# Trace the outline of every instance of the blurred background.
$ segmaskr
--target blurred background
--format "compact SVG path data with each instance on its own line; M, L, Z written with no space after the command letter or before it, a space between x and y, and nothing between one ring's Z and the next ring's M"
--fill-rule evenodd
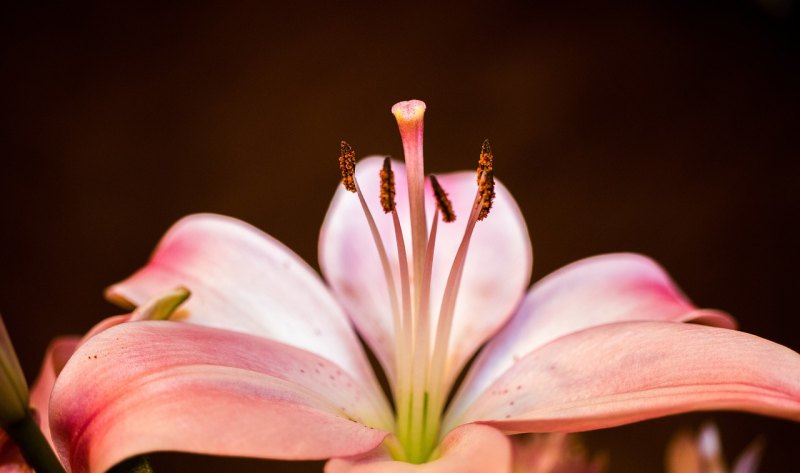
M397 101L416 97L426 101L426 171L437 172L473 167L483 139L490 137L496 157L496 173L514 193L531 229L535 255L534 280L576 259L611 251L640 251L660 261L697 305L725 309L738 318L742 329L800 350L796 221L799 215L798 123L800 66L797 6L786 0L755 1L595 2L300 3L234 2L216 4L124 6L99 3L16 2L2 7L0 23L0 307L28 378L32 381L49 340L59 334L84 332L98 320L121 311L102 299L102 290L142 266L163 232L180 217L195 212L217 212L241 218L276 236L316 267L316 236L338 179L338 141L346 138L362 156L373 153L403 155L390 106ZM707 418L718 422L729 458L760 434L767 440L762 472L798 469L799 424L741 413L701 413L667 418L583 435L591 451L609 454L611 471L659 471L668 439L680 427L694 428ZM159 453L152 458L157 471L320 471L322 463L286 463Z

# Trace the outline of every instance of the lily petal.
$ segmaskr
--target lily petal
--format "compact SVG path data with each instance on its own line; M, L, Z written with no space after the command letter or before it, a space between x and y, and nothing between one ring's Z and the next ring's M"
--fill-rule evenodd
M301 258L275 239L248 224L232 218L208 214L199 214L184 218L175 224L161 240L148 265L126 280L109 288L107 292L108 299L140 305L182 286L191 290L192 295L176 315L182 314L186 322L238 331L270 338L311 352L332 360L359 379L370 382L378 389L374 376L361 347L346 317L317 274Z
M687 300L661 266L651 259L638 254L620 253L596 256L575 262L547 276L533 286L510 322L487 346L477 358L462 386L460 398L463 405L468 404L517 361L537 348L564 335L594 326L616 322L640 320L685 322L694 321L726 328L735 328L735 322L729 315L714 310L698 309Z
M49 400L58 374L77 348L80 342L80 337L58 337L51 342L46 351L44 360L38 376L31 390L30 399L30 404L33 409L40 428L45 437L51 445L53 444L49 424Z
M529 282L532 260L532 250L525 222L515 201L506 188L498 182L495 187L497 195L490 217L478 223L472 238L459 294L451 337L451 354L447 376L452 379L477 348L506 321L521 298ZM391 379L394 371L393 328L387 289L380 262L358 199L341 187L335 194L322 228L319 246L319 257L322 273ZM452 224L439 224L431 282L431 328L435 327L447 278L457 249L462 239L467 219L477 191L474 172L461 172L436 176L449 195L458 218ZM384 216L379 201L379 172L383 159L367 158L358 163L356 172L359 183L378 226L395 274L399 274L393 224L390 216ZM404 229L406 248L411 247L405 166L394 160L391 165L395 175L397 212ZM427 214L434 215L435 202L429 182L426 182Z
M699 325L668 322L623 322L603 325L562 337L534 351L516 363L459 416L449 415L445 425L451 427L463 423L480 421L510 432L579 431L609 427L656 417L697 410L733 409L800 420L800 355L785 347L747 333Z
M332 459L325 465L325 473L448 473L452 472L475 473L502 473L511 471L511 445L509 439L496 429L483 425L469 424L459 427L447 435L441 445L441 457L431 462L418 465L391 460L385 451L378 449L358 458L342 459Z
M119 324L96 335L81 345L58 377L51 400L51 427L56 447L61 459L75 473L103 471L125 458L146 452L170 450L212 454L287 459L317 459L358 454L372 449L381 443L391 425L390 413L380 398L335 364L312 353L274 341L240 333L168 321Z

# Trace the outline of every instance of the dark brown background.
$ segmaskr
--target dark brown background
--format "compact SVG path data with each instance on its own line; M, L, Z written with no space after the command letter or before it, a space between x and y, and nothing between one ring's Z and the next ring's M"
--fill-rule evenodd
M204 4L129 7L38 2L3 7L1 28L0 127L0 306L28 377L33 377L48 341L58 334L83 332L99 319L119 311L101 299L102 290L143 264L157 240L173 221L190 212L213 211L240 217L273 234L315 265L317 231L337 181L338 142L345 137L362 153L402 154L390 107L395 101L418 97L428 102L426 152L429 172L473 167L482 139L492 138L499 176L514 193L529 223L535 248L535 280L574 259L621 249L646 253L661 261L698 305L724 308L740 319L742 328L799 350L796 221L798 217L798 37L796 4L765 2L622 3L612 7L573 2L527 5L508 3L309 5L291 1L279 8L252 1L218 8ZM764 472L798 468L797 447L800 425L746 414L702 413L663 419L585 435L593 450L609 452L613 471L658 471L667 439L676 428L711 419L719 421L729 457L761 433L767 438ZM316 471L320 464L218 460L195 456L156 455L156 471Z

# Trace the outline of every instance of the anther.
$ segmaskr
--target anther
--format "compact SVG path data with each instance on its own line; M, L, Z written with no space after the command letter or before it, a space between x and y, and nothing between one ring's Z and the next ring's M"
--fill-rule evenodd
M441 186L435 176L430 176L432 186L437 205L438 208L442 215L442 220L447 223L453 222L456 218L452 205L448 197L448 195Z
M489 169L483 173L483 176L479 182L479 191L481 198L481 207L477 219L482 220L487 217L492 207L495 196L495 186L493 174L493 170Z
M347 190L354 193L356 192L355 180L354 180L356 160L353 148L346 141L341 141L341 153L339 159L339 164L342 175L342 181L345 188Z
M495 196L493 169L493 155L490 144L488 139L485 139L482 145L477 171L477 181L479 188L481 207L477 219L482 220L487 217L492 207Z
M485 139L482 145L479 160L477 171L477 180L479 185L481 183L482 175L486 172L493 170L493 156L490 144L488 139Z
M395 199L395 189L394 174L391 168L391 159L387 156L384 161L382 169L380 171L380 179L381 183L380 188L380 202L385 213L389 213L395 210L396 206Z

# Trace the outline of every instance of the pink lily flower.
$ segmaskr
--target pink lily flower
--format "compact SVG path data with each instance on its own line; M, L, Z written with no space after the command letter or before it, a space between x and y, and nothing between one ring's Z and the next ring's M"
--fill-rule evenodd
M170 229L145 267L108 291L109 297L135 307L181 285L191 289L192 296L171 320L120 324L95 335L79 348L58 377L51 400L51 425L58 454L72 472L101 472L131 455L163 450L282 459L326 459L328 472L512 471L512 447L506 433L571 432L608 427L691 410L734 409L800 420L800 355L787 348L734 329L734 321L722 312L694 308L655 261L635 254L603 255L574 263L539 281L526 293L532 266L531 244L523 217L507 188L494 180L489 143L483 146L478 171L424 177L422 145L424 103L410 100L392 107L403 138L406 164L369 157L356 165L352 148L343 142L341 158L345 188L336 191L320 235L320 264L325 282L298 256L270 236L236 219L213 215L190 215ZM375 355L388 380L393 403L388 402L351 323ZM456 380L470 358L486 343L457 389Z

